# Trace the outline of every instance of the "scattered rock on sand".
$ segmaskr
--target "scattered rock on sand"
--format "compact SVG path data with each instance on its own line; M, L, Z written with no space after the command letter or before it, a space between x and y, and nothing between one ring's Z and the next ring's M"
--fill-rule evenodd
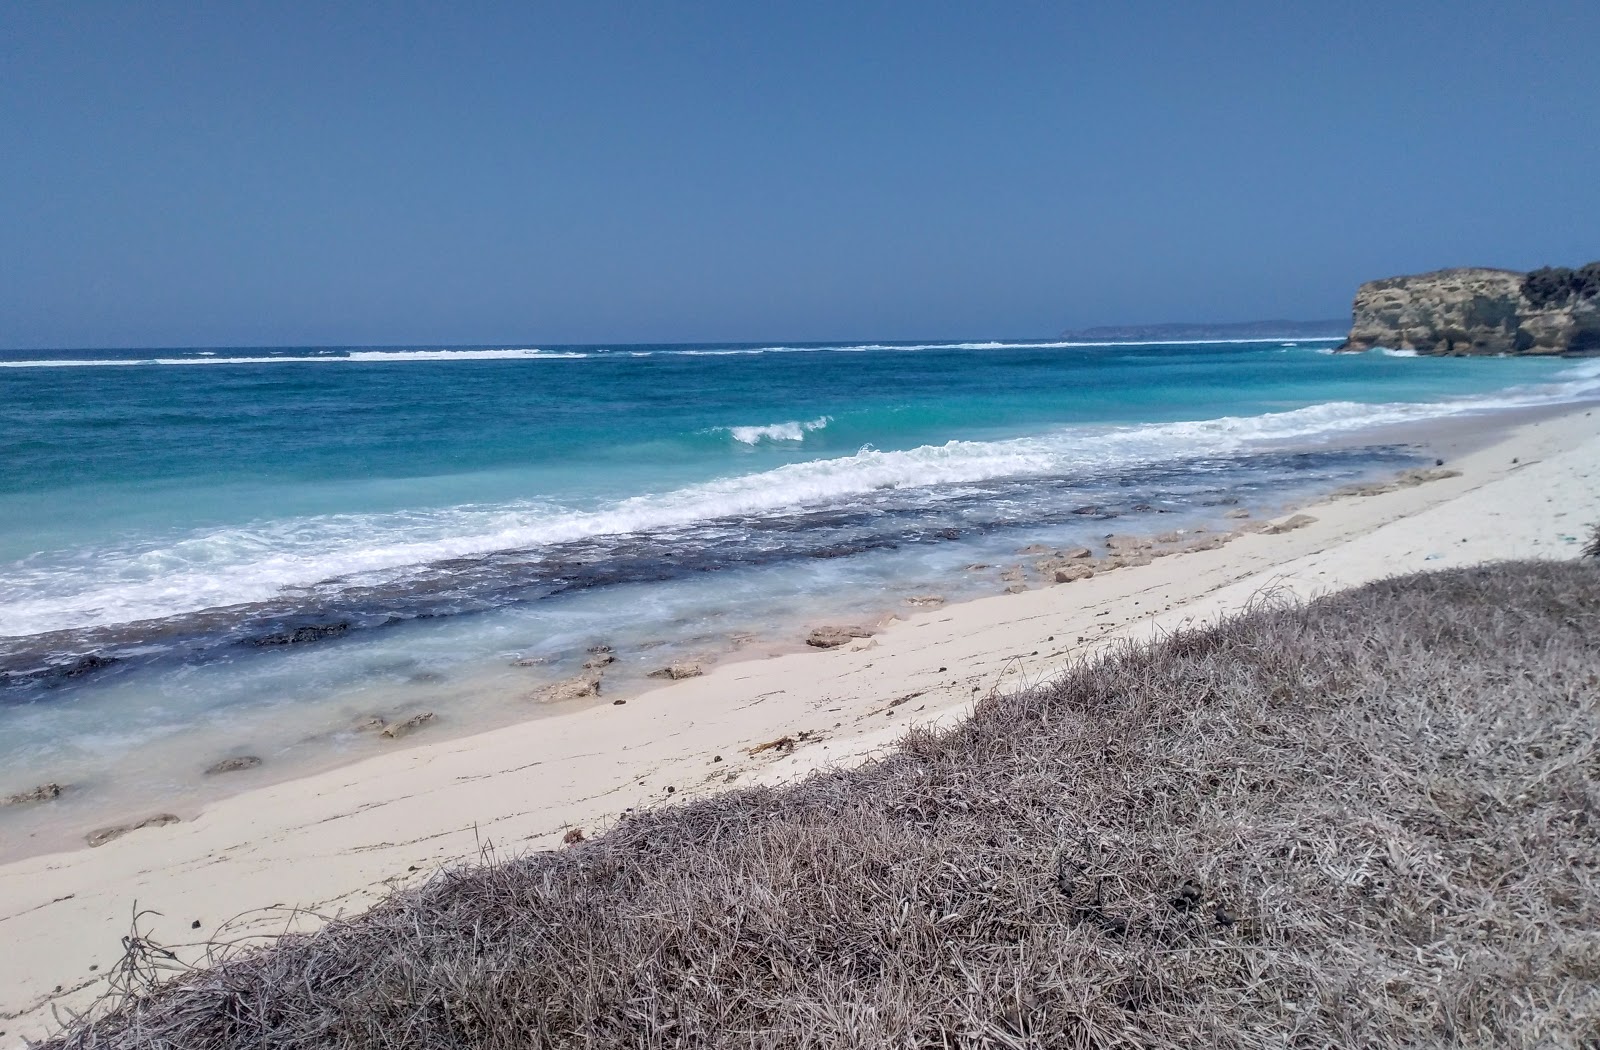
M1034 555L1050 553L1053 548L1040 544L1031 544L1017 551L1022 555Z
M859 625L822 626L812 630L806 640L806 644L818 648L833 648L844 645L855 639L869 637L875 632L870 628Z
M1315 523L1318 519L1310 515L1302 514L1296 514L1281 522L1270 525L1264 531L1269 534L1280 534L1296 530Z
M0 807L23 805L53 800L59 797L63 788L57 783L52 782L39 785L29 790L10 795L0 799Z
M530 667L541 666L549 661L545 658L541 657L529 657L525 658L519 658L512 661L510 666L519 667Z
M1087 564L1078 563L1057 569L1054 573L1054 579L1056 583L1066 583L1094 577L1094 570Z
M1227 511L1224 516L1230 519L1244 519L1252 517L1250 511L1243 508L1234 508Z
M1395 491L1399 489L1413 487L1430 482L1460 476L1460 471L1449 469L1414 468L1403 471L1390 481L1348 485L1336 490L1333 497L1366 497Z
M204 769L203 773L208 776L250 769L259 766L262 760L258 756L248 755L225 758Z
M400 722L388 724L382 729L380 735L389 739L397 739L410 733L433 720L435 716L433 712L424 712L412 716Z
M1124 535L1114 535L1107 537L1105 543L1106 548L1113 551L1134 551L1148 549L1155 545L1151 539L1144 537Z
M700 676L704 673L701 665L694 663L678 663L650 672L648 678L662 678L676 680L685 679Z
M947 599L941 595L927 594L910 596L904 599L905 604L916 607L935 607L943 605Z
M1182 549L1186 552L1197 552L1218 549L1225 545L1228 538L1222 535L1211 534L1197 537L1187 542Z
M387 724L383 718L376 716L368 716L357 721L352 727L352 732L368 732L381 731Z
M1174 544L1182 542L1184 538L1182 532L1173 531L1169 531L1160 534L1155 537L1156 543L1167 544Z
M612 652L607 650L602 652L596 652L583 662L583 668L590 670L599 670L615 662L616 658Z
M1020 581L1015 581L1007 584L1004 590L1005 594L1016 594L1024 592L1029 589L1027 583Z
M150 827L157 827L179 822L180 818L173 814L165 813L154 815L136 823L112 826L95 830L84 836L89 847L97 847L130 832Z
M546 702L560 702L601 695L601 678L594 671L550 685L539 697Z

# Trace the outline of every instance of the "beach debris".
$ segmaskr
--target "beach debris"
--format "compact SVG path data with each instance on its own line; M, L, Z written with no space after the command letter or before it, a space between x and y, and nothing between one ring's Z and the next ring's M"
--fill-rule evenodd
M796 737L787 735L759 744L749 749L747 753L753 757L769 750L791 751L796 744Z
M261 765L262 760L258 757L251 755L227 757L215 763L203 770L203 775L210 776L250 769Z
M1059 583L1067 583L1094 577L1094 569L1086 564L1079 563L1056 569L1054 573L1054 582Z
M1315 523L1318 519L1313 516L1301 513L1303 514L1296 514L1281 522L1270 525L1264 531L1268 534L1276 535L1296 530Z
M90 847L98 847L130 832L146 828L162 826L179 822L180 817L169 813L160 813L135 823L110 826L92 831L85 836L85 840Z
M23 805L53 800L59 797L62 791L61 785L54 782L39 785L29 790L13 794L0 799L0 807Z
M407 735L436 718L432 711L417 714L397 723L392 723L384 726L380 733L384 738L397 739Z
M562 841L564 846L571 846L585 841L586 837L582 828L574 827L568 830L564 835Z
M649 673L647 677L680 680L700 676L704 674L702 667L696 663L675 663Z
M908 596L904 600L905 604L915 607L935 607L943 605L947 599L942 595L928 594Z
M806 644L813 647L828 649L844 645L856 639L870 637L876 632L871 628L859 625L834 625L818 627L812 630L806 639Z

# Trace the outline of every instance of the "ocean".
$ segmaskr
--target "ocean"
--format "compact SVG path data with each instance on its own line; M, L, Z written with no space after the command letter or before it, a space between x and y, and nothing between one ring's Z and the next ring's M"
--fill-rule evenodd
M644 686L648 673L676 660L713 661L798 642L806 625L905 613L904 597L933 592L953 600L1001 591L998 573L1026 544L1095 544L1107 534L1224 526L1233 506L1271 510L1422 461L1405 426L1600 396L1597 362L1331 354L1332 340L1166 344L1019 342L10 352L0 360L0 795L59 782L85 814L207 796L206 766L232 754L264 760L236 783L354 759L392 745L359 727L432 711L430 733L470 731L568 709L543 698L603 646L614 654L599 702ZM15 842L45 834L41 807L0 807L0 832Z

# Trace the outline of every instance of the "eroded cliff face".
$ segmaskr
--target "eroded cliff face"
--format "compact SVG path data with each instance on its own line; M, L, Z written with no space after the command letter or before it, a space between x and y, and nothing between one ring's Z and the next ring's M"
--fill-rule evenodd
M1549 269L1529 273L1483 268L1459 268L1368 282L1360 287L1354 302L1351 331L1341 350L1362 351L1378 346L1440 356L1444 355L1600 353L1600 263L1592 263L1579 270Z

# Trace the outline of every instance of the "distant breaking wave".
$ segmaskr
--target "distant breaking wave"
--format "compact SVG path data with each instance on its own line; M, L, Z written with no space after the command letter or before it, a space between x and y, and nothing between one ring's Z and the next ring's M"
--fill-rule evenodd
M210 530L136 546L38 556L7 566L0 582L0 636L23 635L164 617L214 607L282 598L301 589L370 585L404 576L415 566L590 538L698 527L715 519L844 505L887 489L925 490L927 500L940 500L940 486L1011 478L1065 476L1175 461L1199 448L1220 455L1323 439L1375 427L1600 396L1600 362L1589 362L1560 373L1561 382L1437 402L1372 404L1329 402L1285 412L1170 423L1063 429L1036 436L994 441L956 441L901 450L864 449L854 455L805 461L585 508L525 502L394 513L326 515ZM802 422L751 428L753 440L792 440L787 429Z
M426 361L547 360L588 358L590 354L582 352L550 352L532 348L460 350L347 351L315 355L216 356L213 352L201 352L188 357L48 359L0 361L0 368L80 367L180 366L187 365L238 365L326 363L401 363Z
M1133 346L1253 344L1279 342L1275 339L1214 339L1173 341L1064 341L1014 342L994 341L906 344L880 343L796 346L678 348L666 346L644 351L626 347L598 347L552 351L530 348L454 350L342 350L319 354L249 355L235 353L222 357L214 351L196 351L186 356L78 358L43 358L20 360L0 360L0 368L101 367L361 363L456 362L530 360L566 360L628 356L636 358L656 356L748 356L785 353L831 353L910 352L949 350L974 351L1029 349L1079 349Z
M763 441L803 441L806 433L824 429L832 420L830 416L822 416L810 421L795 421L753 426L735 426L716 429L726 431L735 441L748 445L755 445Z

